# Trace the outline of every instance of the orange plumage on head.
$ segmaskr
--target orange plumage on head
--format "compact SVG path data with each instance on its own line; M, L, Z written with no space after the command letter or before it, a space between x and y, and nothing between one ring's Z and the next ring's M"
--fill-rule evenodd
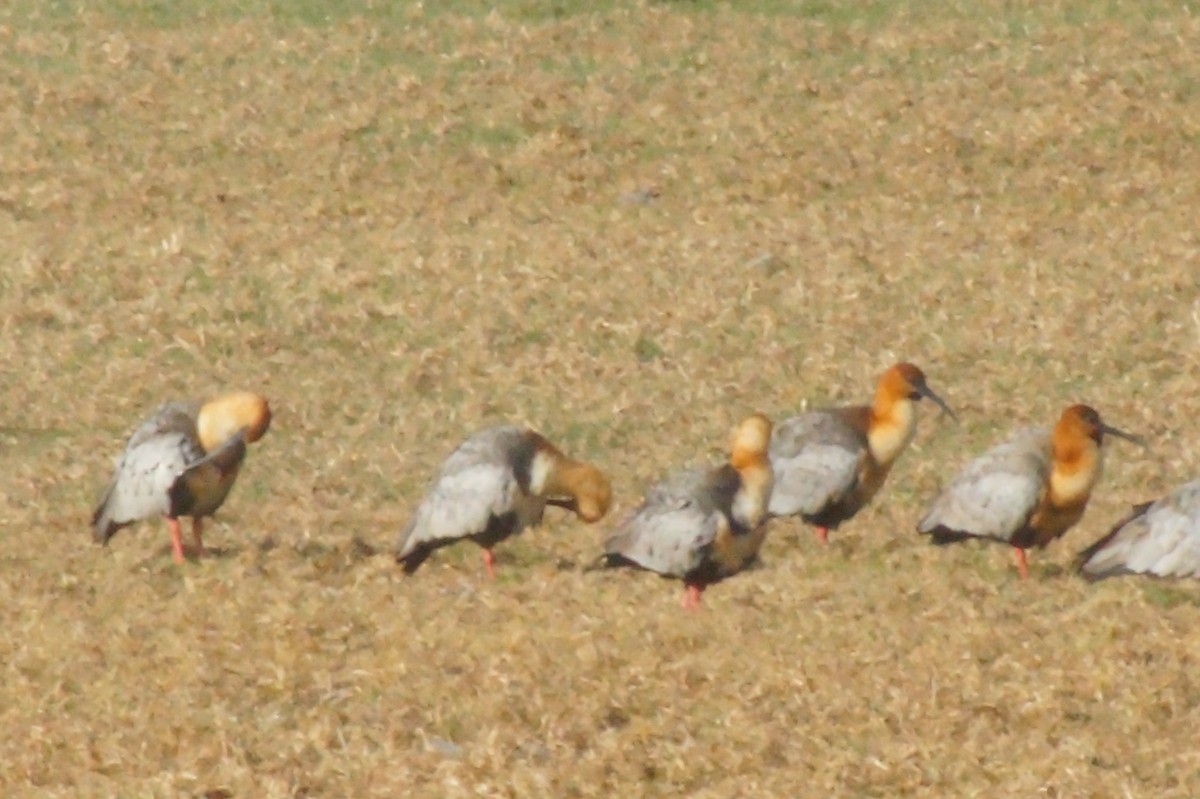
M266 398L258 394L241 391L224 395L205 403L197 416L197 431L201 444L206 452L217 448L240 430L245 429L247 443L257 442L268 431L272 417L270 406Z

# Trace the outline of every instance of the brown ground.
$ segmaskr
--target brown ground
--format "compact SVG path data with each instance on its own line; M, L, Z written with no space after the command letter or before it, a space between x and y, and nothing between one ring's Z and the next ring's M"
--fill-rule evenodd
M47 797L941 796L1186 797L1200 796L1200 597L1195 586L1116 580L1090 587L1066 571L1072 556L1126 509L1197 474L1200 308L1200 21L1177 3L844 2L664 3L505 2L491 14L472 3L363 4L329 18L326 2L194 4L107 1L108 11L76 15L57 3L16 0L0 7L0 535L0 794ZM588 528L561 516L500 551L501 580L487 584L472 546L442 552L410 580L384 554L441 458L469 431L501 420L524 421L612 472L622 515L647 483L679 464L717 456L735 419L756 409L781 417L817 402L867 399L877 373L900 357L916 360L963 419L958 427L930 412L878 501L822 549L799 523L776 524L760 568L710 590L702 614L680 613L677 584L634 573L581 574L611 524ZM1067 539L1034 556L1033 580L1021 585L1002 547L929 548L912 530L924 504L961 463L1019 423L1047 423L1076 400L1154 441L1148 453L1116 441L1091 511ZM141 524L101 550L91 544L86 518L126 434L156 403L237 386L268 392L277 416L209 537L221 556L174 568L163 524Z

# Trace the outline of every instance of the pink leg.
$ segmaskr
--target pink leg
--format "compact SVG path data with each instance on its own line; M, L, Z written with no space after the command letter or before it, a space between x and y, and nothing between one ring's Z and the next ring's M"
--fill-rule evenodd
M819 540L822 544L828 544L828 539L829 531L827 527L823 526L818 526L816 529L816 533Z
M680 605L686 610L699 610L701 606L701 599L704 588L698 585L690 583L686 585L685 593Z
M1020 579L1024 580L1028 580L1028 567L1026 553L1025 549L1017 547L1018 548L1014 548L1016 562L1020 575Z
M491 549L485 548L483 551L483 559L487 573L490 579L494 580L496 579L496 575L494 567L495 561L495 557Z
M192 533L197 555L199 557L207 556L207 552L202 540L202 518L193 518Z
M172 545L175 564L183 565L185 560L181 536L180 521L175 517L167 517L169 527L172 539Z

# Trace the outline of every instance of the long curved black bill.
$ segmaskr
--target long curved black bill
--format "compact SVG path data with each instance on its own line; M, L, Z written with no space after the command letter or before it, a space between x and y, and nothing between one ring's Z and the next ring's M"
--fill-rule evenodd
M944 412L952 418L955 422L959 421L956 415L946 403L931 389L927 385L923 385L915 386L915 390L922 396L928 399L937 405Z
M1100 431L1105 434L1115 436L1131 442L1140 447L1146 448L1147 444L1146 440L1140 436L1134 435L1110 426L1103 422L1100 422L1099 427Z

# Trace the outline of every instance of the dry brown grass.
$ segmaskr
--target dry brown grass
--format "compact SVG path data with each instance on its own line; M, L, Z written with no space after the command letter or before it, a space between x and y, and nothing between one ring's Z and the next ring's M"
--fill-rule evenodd
M503 10L361 7L328 20L316 2L286 18L220 1L195 20L168 4L117 2L82 16L19 0L0 8L0 239L5 245L0 281L0 526L0 785L5 796L697 796L929 796L1192 797L1200 795L1200 597L1194 588L1124 580L1088 587L1065 571L1072 554L1125 509L1197 474L1200 155L1200 22L1175 4L778 2L753 12L693 3L506 5ZM502 580L487 584L471 547L444 551L411 580L354 540L386 549L441 458L471 429L502 420L524 421L612 472L623 512L665 470L717 454L734 419L756 409L781 417L814 403L867 397L878 371L902 356L917 361L964 420L956 427L931 414L879 500L821 550L797 523L774 527L761 568L712 589L704 614L680 613L677 586L642 574L579 574L606 533L562 518L500 550ZM1153 437L1148 454L1117 443L1093 507L1074 533L1034 559L1034 580L1020 585L1002 548L929 549L912 531L923 505L962 462L1018 423L1046 423L1073 401L1094 403L1112 423ZM160 524L121 533L107 551L91 546L85 518L125 434L156 402L237 385L267 391L278 414L209 538L225 555L176 570Z

